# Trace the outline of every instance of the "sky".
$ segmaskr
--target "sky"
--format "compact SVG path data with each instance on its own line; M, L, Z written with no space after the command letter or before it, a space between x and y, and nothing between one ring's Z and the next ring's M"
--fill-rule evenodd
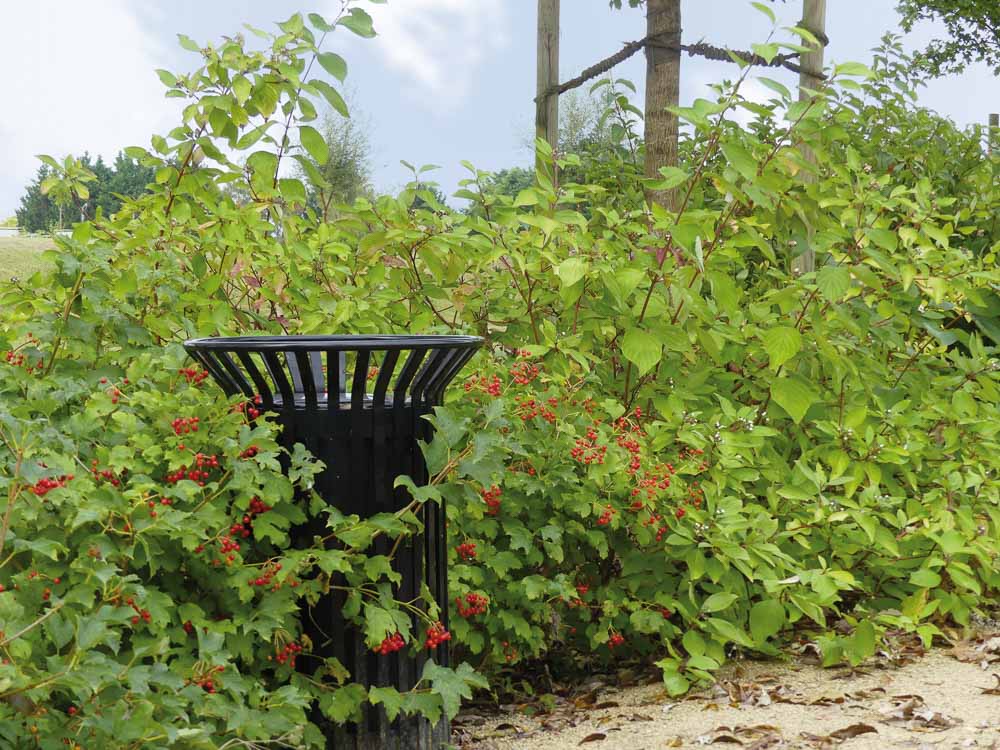
M334 14L340 0L272 0L248 3L244 0L74 0L0 0L0 220L13 214L38 165L35 155L100 154L107 160L126 145L148 146L151 134L167 132L177 121L177 101L165 99L155 68L186 72L196 66L199 58L176 45L178 32L204 43L241 30L243 22L267 29L297 11ZM461 160L487 170L529 164L533 113L536 0L391 0L383 5L361 4L372 12L379 37L365 41L340 29L326 45L349 62L347 88L354 110L370 126L375 186L390 191L404 185L409 173L399 162L441 165L432 175L449 195L467 173ZM561 81L645 35L642 9L610 10L607 0L562 0ZM894 0L829 0L827 62L868 61L882 34L899 29ZM683 39L744 48L767 37L771 23L745 0L683 0ZM986 122L989 111L1000 110L1000 80L982 66L932 83L921 92L920 102L963 125ZM709 94L708 84L735 75L736 66L683 57L681 104ZM782 25L793 25L801 15L801 0L783 0L773 4ZM615 71L642 88L645 65L641 52ZM914 49L934 36L934 27L921 27L903 41ZM792 74L769 71L765 74L792 84Z

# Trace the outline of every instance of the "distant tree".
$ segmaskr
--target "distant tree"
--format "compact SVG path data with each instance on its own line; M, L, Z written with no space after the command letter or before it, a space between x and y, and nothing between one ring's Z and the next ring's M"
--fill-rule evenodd
M996 75L1000 75L1000 2L996 0L899 0L897 9L901 15L903 30L910 31L919 21L941 21L947 30L948 39L934 39L926 49L917 56L918 64L932 76L963 71L968 65L982 62L990 66Z
M356 108L352 106L352 118L346 118L332 111L325 115L318 129L327 145L328 157L322 164L307 154L303 155L304 165L300 160L300 171L311 178L303 181L317 185L308 196L309 206L321 216L330 217L335 206L353 203L357 198L372 195L372 155L367 118L356 113Z
M534 175L532 170L521 167L513 167L503 169L492 174L486 181L485 185L487 192L514 197L522 190L532 185L534 181Z

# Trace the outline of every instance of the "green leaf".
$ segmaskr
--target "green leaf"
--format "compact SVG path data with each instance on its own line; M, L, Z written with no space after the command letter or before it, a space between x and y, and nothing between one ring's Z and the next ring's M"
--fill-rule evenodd
M789 326L779 326L765 331L761 336L765 350L768 354L770 367L775 370L796 355L802 349L802 337L797 329Z
M346 118L350 117L349 110L346 103L341 95L332 85L321 79L313 79L308 84L317 90L334 110Z
M454 669L439 666L431 659L425 664L420 680L430 682L433 692L441 696L444 708L445 715L450 719L457 715L461 705L461 698L471 699L472 695L472 688L485 688L489 686L485 678L477 674L471 666L464 662Z
M751 5L769 18L772 24L776 23L776 17L772 9L768 6L763 3L759 2L752 2Z
M356 34L364 38L372 38L376 35L371 17L368 13L359 8L351 8L349 15L340 19L339 24L350 30Z
M851 76L857 76L867 78L875 77L873 71L867 66L861 63L855 62L847 62L834 66L834 76L846 75Z
M727 592L719 592L711 595L703 602L701 608L702 612L709 613L720 611L730 607L739 597L735 594Z
M869 620L862 620L856 627L854 632L845 645L845 652L850 663L855 666L874 655L877 642L875 628Z
M850 289L851 281L849 272L845 267L837 265L827 265L818 270L816 282L819 289L825 298L831 301L838 301Z
M724 143L721 148L727 160L736 170L743 177L748 180L753 180L757 175L758 164L750 152L740 144L736 143Z
M183 34L178 34L177 36L181 47L188 51L199 52L202 50L195 41Z
M353 683L328 692L324 692L319 702L319 706L323 714L337 723L345 723L351 720L359 720L361 706L365 702L367 694L365 687L359 684Z
M896 233L886 229L874 228L868 228L865 232L869 239L880 248L893 252L897 251L898 243L898 237Z
M910 575L909 582L914 585L924 588L935 588L939 586L942 580L940 575L936 572L928 568L922 568L915 571Z
M638 328L633 328L626 333L622 343L622 353L628 360L637 366L640 376L652 370L660 362L662 353L662 345L654 336Z
M556 272L565 287L571 286L585 277L587 272L587 264L585 259L578 256L574 256L566 259L558 266Z
M173 88L177 83L177 78L169 71L162 69L157 69L156 72L159 78L164 85Z
M776 599L768 599L756 603L751 607L749 619L751 636L757 644L763 644L771 637L780 632L785 622L786 615L784 606Z
M345 80L348 71L346 61L338 54L331 52L325 52L317 54L317 60L323 68L331 75L341 82Z
M306 125L299 126L300 136L300 141L305 149L315 161L322 165L328 161L329 155L329 148L323 136L313 127Z
M770 389L773 400L785 410L797 424L801 422L809 408L819 399L819 395L809 382L798 376L793 376L775 379L772 383Z

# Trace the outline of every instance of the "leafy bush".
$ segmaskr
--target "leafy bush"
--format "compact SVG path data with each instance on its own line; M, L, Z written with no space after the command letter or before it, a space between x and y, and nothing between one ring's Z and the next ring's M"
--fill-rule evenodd
M370 20L355 7L333 23L293 16L255 52L238 37L207 48L181 39L204 63L191 75L160 74L171 95L187 100L182 126L127 154L156 172L156 185L110 219L78 225L53 256L55 272L2 288L2 343L11 352L0 388L0 490L5 496L1 555L0 736L6 741L132 747L224 747L264 740L299 748L322 745L306 709L314 700L333 721L349 721L365 702L437 717L483 682L467 665L452 671L431 663L419 690L366 692L332 659L311 676L292 671L287 657L300 645L299 606L317 596L332 574L346 572L356 620L374 649L397 635L414 650L424 638L394 595L387 565L363 552L375 534L406 535L419 527L412 512L369 520L326 515L338 548L291 549L287 531L323 509L309 499L314 463L301 451L282 457L270 424L246 421L246 405L224 401L186 365L177 343L190 336L252 332L471 332L487 337L489 350L436 416L437 438L425 448L434 481L414 502L446 502L453 540L451 625L457 646L491 669L529 658L600 660L615 651L657 660L673 693L711 675L733 649L773 655L793 631L815 638L827 663L864 661L885 631L914 633L929 643L943 622L964 623L998 591L998 370L994 351L968 323L968 311L995 309L998 192L988 160L954 127L886 93L906 86L888 51L871 81L851 83L864 66L844 65L826 98L800 104L775 82L776 99L764 106L742 99L737 82L720 86L720 99L679 110L691 130L684 167L664 171L662 187L680 186L687 198L677 215L640 205L629 110L621 105L622 169L558 154L563 167L580 168L587 182L554 186L545 178L511 198L489 192L489 175L474 170L458 196L475 202L468 214L452 213L424 186L340 208L326 224L307 207L311 186L282 170L294 158L312 183L324 156L310 96L343 107L335 88L309 76L310 60L340 79L347 64L318 46L332 25L370 36ZM788 262L808 244L816 250L818 272L793 278ZM900 136L924 133L919 157L902 149ZM741 108L757 119L748 129L732 121ZM443 616L425 604L420 628ZM965 159L961 172L934 168L957 158Z

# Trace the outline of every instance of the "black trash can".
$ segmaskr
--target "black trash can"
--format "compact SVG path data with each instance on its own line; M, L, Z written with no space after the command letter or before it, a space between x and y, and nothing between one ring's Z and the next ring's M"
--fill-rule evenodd
M432 427L424 417L441 402L444 389L482 345L482 338L469 336L345 335L211 338L186 341L184 346L230 396L242 394L281 425L281 443L289 449L300 442L327 466L316 478L316 492L343 513L365 517L399 510L411 501L404 488L393 488L395 477L408 474L418 486L430 480L418 441L431 439ZM416 684L428 656L444 666L449 664L448 645L443 644L414 658L405 650L383 656L366 647L363 633L342 618L343 593L332 592L302 616L303 632L311 638L316 656L337 658L350 671L353 682L407 691ZM447 628L447 536L444 507L430 502L423 507L424 535L412 537L396 551L393 564L402 579L396 596L405 601L418 598L425 583L441 609L441 618ZM337 726L322 721L331 750L435 750L448 742L448 723L444 720L432 727L426 720L403 716L390 723L382 707L365 706L361 723ZM323 534L322 523L295 531L298 545L312 545L314 536ZM370 552L387 555L394 540L379 538ZM320 660L301 659L301 668Z

